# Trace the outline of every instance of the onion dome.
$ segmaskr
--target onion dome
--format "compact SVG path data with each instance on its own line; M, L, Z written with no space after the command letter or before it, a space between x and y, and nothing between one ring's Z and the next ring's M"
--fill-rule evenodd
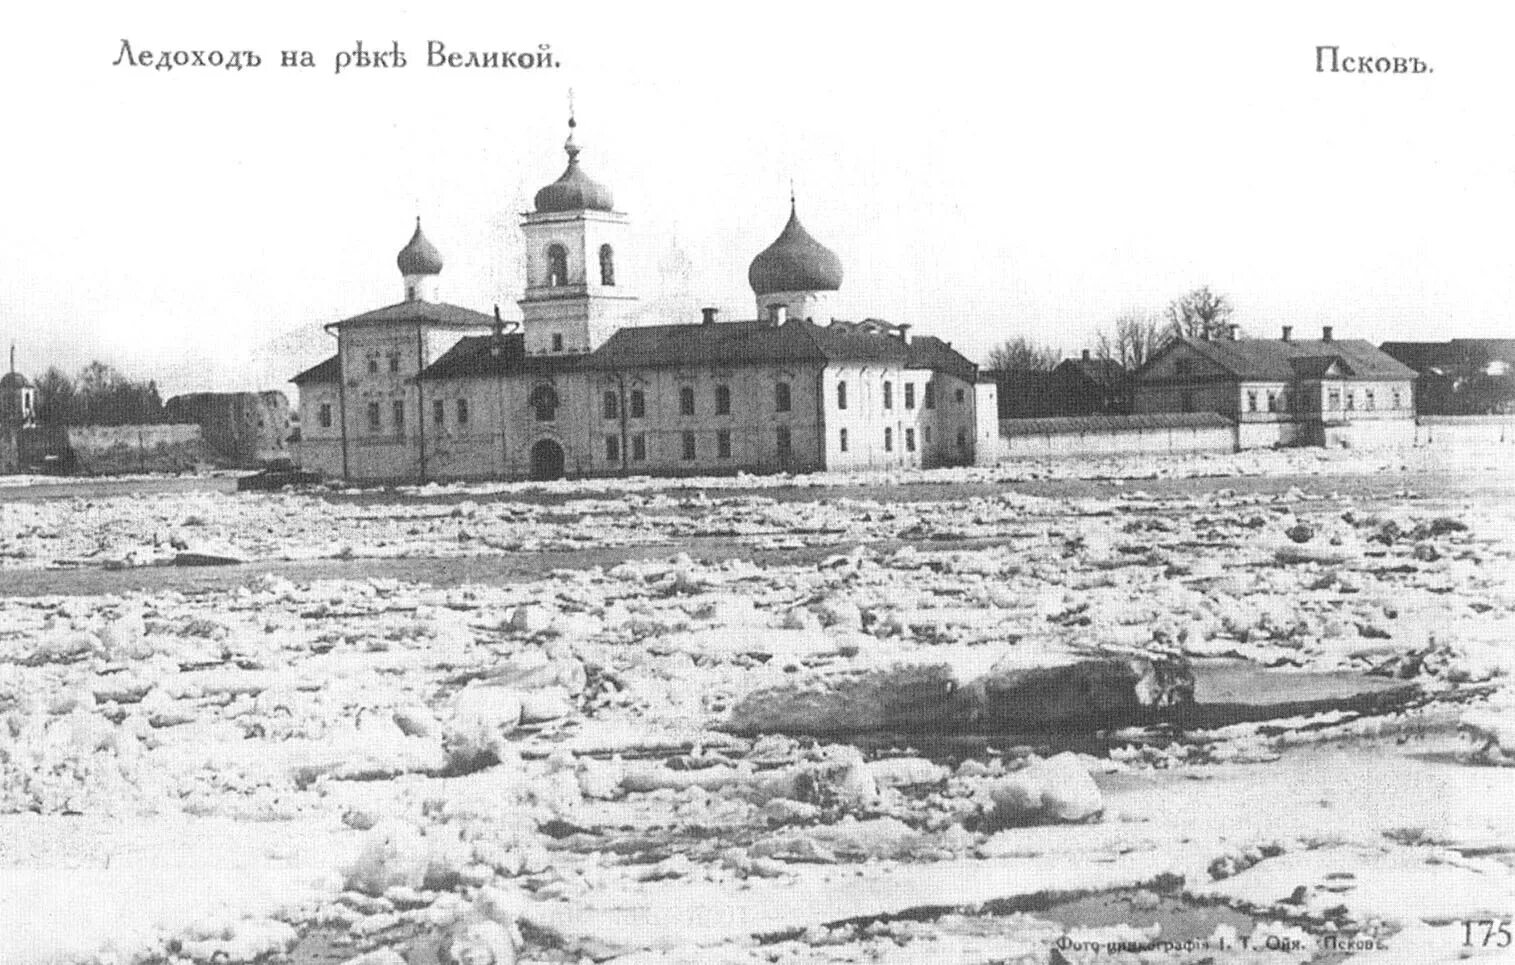
M397 256L397 265L402 275L435 275L440 273L443 267L443 261L438 249L424 236L417 216L416 228L412 238Z
M568 166L557 180L539 190L534 197L535 210L539 213L569 212L583 210L614 211L613 194L609 188L595 181L585 174L578 161L579 148L574 139L575 120L571 115L568 122L570 133L563 147L568 156Z
M783 292L839 290L843 276L842 264L837 255L814 239L800 223L791 197L791 214L782 232L774 242L752 260L748 273L749 283L756 295L762 295Z
M18 372L12 371L0 376L0 390L12 390L23 389L32 387L30 382L25 376Z

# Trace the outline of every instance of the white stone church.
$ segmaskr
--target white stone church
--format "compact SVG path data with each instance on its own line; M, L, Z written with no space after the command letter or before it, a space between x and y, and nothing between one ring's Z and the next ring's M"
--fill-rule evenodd
M396 260L405 285L403 301L326 325L337 336L337 354L291 379L298 386L301 438L297 450L303 467L350 481L376 482L764 472L966 464L990 450L997 433L995 386L978 380L977 366L936 337L910 334L910 326L874 320L850 322L832 318L828 301L843 281L841 260L804 230L793 208L779 237L752 260L748 275L756 300L756 320L725 322L707 308L698 319L643 324L619 255L626 249L627 216L615 209L611 191L583 172L570 118L566 171L539 192L521 223L528 255L520 323L439 301L442 257L418 226Z

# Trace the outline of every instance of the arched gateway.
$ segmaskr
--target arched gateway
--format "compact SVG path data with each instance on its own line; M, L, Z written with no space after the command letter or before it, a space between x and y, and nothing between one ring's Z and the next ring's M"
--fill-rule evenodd
M550 439L543 439L534 444L530 451L530 464L531 478L538 481L557 479L564 475L565 457L564 451L558 443Z

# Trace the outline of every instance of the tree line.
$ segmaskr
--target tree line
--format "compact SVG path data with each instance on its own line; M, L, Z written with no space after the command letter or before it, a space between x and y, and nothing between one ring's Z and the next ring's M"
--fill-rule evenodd
M1223 338L1231 336L1233 305L1226 295L1213 292L1206 284L1169 302L1162 312L1134 310L1120 314L1109 327L1097 329L1091 359L1098 362L1089 374L1102 388L1107 408L1123 412L1130 402L1128 375L1151 359L1173 341L1180 339ZM1061 362L1061 354L1057 349L1037 343L1024 336L1016 336L994 347L986 359L988 370L1003 372L1049 372Z
M1162 313L1130 310L1116 318L1110 327L1097 330L1093 358L1115 362L1128 371L1139 367L1177 338L1219 338L1228 336L1234 307L1226 295L1212 292L1208 286L1203 286L1170 301ZM1057 349L1037 343L1024 336L1016 336L994 347L986 359L988 369L996 371L1050 371L1061 362L1061 354Z
M161 397L154 380L140 381L131 379L112 366L95 360L71 377L56 366L51 367L35 382L37 420L43 425L102 425L106 426L152 424L166 421Z

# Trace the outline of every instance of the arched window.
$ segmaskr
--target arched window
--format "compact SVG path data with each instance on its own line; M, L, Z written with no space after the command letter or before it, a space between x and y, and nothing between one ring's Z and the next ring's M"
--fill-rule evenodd
M549 422L554 421L559 402L558 396L552 387L547 385L540 385L532 390L527 404L534 410L536 420L540 422Z
M547 283L549 287L558 287L568 284L567 250L561 245L553 244L547 248Z
M612 247L608 244L602 244L599 250L599 257L601 281L602 286L615 286L614 256Z

